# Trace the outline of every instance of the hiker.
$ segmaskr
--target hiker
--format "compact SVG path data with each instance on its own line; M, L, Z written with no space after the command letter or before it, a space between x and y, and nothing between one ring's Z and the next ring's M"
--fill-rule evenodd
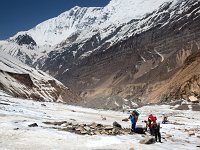
M152 129L153 125L152 127L153 123L156 123L156 119L151 113L148 117L148 125L150 132L151 135L154 135L153 128Z
M129 118L131 122L131 132L135 132L136 123L135 116L136 116L134 110L131 115L130 114Z
M161 140L160 127L160 123L156 123L158 122L155 123L154 122L152 126L155 137L155 138L156 143L158 139L160 143L162 143Z
M167 117L163 112L162 117L162 124L165 124L169 122Z
M152 115L149 115L148 119L148 123L150 131L150 134L155 136L155 141L157 142L158 139L160 143L162 143L161 140L160 128L160 124L156 122L157 118L151 114Z
M130 114L129 118L131 122L131 131L134 132L135 132L136 128L136 121L137 123L139 113L138 113L135 111L133 111L131 115Z

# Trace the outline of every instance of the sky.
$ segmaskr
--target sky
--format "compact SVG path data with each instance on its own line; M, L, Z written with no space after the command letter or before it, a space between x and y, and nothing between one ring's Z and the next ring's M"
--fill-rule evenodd
M100 7L104 6L108 4L110 0L0 0L0 40L3 40L8 38L14 35L18 32L20 31L24 31L28 30L32 28L38 24L50 18L53 18L75 6L88 7L88 6L93 7Z

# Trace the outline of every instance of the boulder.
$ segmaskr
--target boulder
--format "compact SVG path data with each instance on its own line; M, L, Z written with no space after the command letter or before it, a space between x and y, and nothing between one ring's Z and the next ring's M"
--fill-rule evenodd
M77 121L74 119L69 119L72 121Z
M114 128L111 126L107 126L103 129L108 130L112 130Z
M135 132L135 133L140 134L145 134L145 129L142 127L136 127Z
M46 105L45 104L41 104L41 106L46 107Z
M85 130L81 127L79 127L75 129L77 130L75 131L81 131Z
M65 123L69 123L66 121L62 121L60 122L53 122L49 124L52 124L58 126L60 126Z
M102 129L101 134L108 135L108 131L107 133L104 129L103 131Z
M106 120L106 117L102 117L102 120Z
M194 96L190 96L189 99L192 103L198 103L199 102L198 98Z
M38 127L37 123L32 123L34 124L27 125L30 127Z
M87 131L90 131L90 127L86 126L83 128Z
M67 130L71 131L75 131L76 129L76 127L71 125L69 125L68 127L67 125Z
M72 123L69 123L69 125L78 126L78 123L76 122Z
M122 127L119 123L115 121L114 123L113 121L113 127L122 128Z
M112 130L108 130L109 134L112 134Z
M90 128L94 129L98 126L97 125L94 121L90 126Z
M195 135L195 132L194 131L190 131L188 132L189 136Z
M94 134L97 135L101 135L99 131L95 131Z
M68 125L72 125L76 126L78 124L72 124L71 122L69 123L68 124Z
M164 137L169 138L173 136L170 134L166 134L166 136Z
M85 127L87 125L85 124L80 124L81 127Z
M69 125L68 123L65 123L61 124L61 127L65 127Z
M81 134L87 134L87 131L83 130L85 131L81 131Z
M101 124L97 124L96 127L99 127L97 128L102 127L104 126Z
M119 134L119 130L115 128L113 128L112 133L112 135L116 135Z
M187 104L183 104L175 108L175 110L189 110L189 108Z
M195 111L200 111L200 105L194 104L192 106L192 110Z
M126 135L128 135L130 133L130 129L126 130L127 129L120 130L121 132L121 134Z
M140 144L151 144L155 143L155 139L154 138L150 136L146 136L144 139L140 140Z

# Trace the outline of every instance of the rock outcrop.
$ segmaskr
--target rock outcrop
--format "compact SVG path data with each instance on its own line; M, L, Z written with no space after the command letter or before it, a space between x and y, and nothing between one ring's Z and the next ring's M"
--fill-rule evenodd
M198 53L193 54L186 59L182 67L169 79L163 82L163 84L160 84L155 90L152 95L149 95L149 98L152 99L162 99L163 101L167 101L171 99L185 99L191 101L189 100L193 97L197 97L195 98L197 101L200 96L200 67L199 63L200 59L200 52L196 52Z
M12 57L8 55L1 52L0 57L0 90L2 90L6 92L15 97L30 99L36 100L39 101L47 101L62 102L70 104L75 103L81 99L68 88L66 87L61 83L52 77L43 72L39 70L36 70L23 64Z
M65 121L61 121L63 122L44 122L45 124L50 125L55 125L59 128L56 128L63 131L66 131L82 135L110 135L114 136L119 135L126 135L130 134L130 129L128 128L120 128L117 126L111 126L99 124L94 122L90 124L81 124L73 123Z
M34 41L32 37L26 34L24 35L20 35L14 40L16 40L16 44L17 43L20 45L25 45L23 44L27 45L36 46L37 45L35 41Z

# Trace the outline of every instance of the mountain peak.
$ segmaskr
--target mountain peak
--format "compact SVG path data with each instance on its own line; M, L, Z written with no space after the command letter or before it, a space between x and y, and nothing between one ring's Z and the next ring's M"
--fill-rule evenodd
M90 32L91 28L99 28L101 29L106 28L110 25L115 24L121 24L126 23L134 19L139 19L147 13L150 13L156 9L165 2L172 0L168 0L127 0L125 3L124 0L111 0L107 6L103 7L82 7L76 6L54 18L48 20L41 23L34 28L24 32L19 32L14 38L22 34L26 34L31 36L35 40L38 45L55 45L60 43L65 40L73 34L78 31L86 31Z
M108 9L114 9L116 16L114 16L115 18L120 19L118 20L125 19L130 20L130 16L133 19L139 19L145 15L145 14L153 12L155 10L161 5L165 2L171 1L173 0L126 0L126 2L123 1L125 0L111 0L109 4L105 7ZM118 14L118 17L115 17L117 16Z

